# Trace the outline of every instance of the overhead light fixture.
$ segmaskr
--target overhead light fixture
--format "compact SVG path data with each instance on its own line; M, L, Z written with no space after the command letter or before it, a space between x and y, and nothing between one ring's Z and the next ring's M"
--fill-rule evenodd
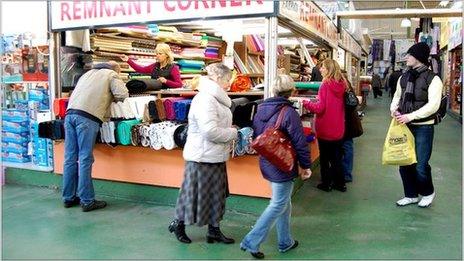
M442 7L446 7L449 3L449 1L440 1L439 6Z
M401 21L401 25L399 26L404 27L411 27L411 20L407 18L405 18Z

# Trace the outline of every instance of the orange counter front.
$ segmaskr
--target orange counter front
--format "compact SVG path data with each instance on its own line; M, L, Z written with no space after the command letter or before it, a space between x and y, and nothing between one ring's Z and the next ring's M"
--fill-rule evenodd
M118 146L114 148L103 144L97 144L94 152L95 160L92 174L93 178L116 181L180 188L183 178L184 162L181 149L170 150L161 150L157 151L149 148L129 146ZM248 155L230 159L227 164L229 187L231 194L270 198L271 194L271 190L268 181L263 178L259 169L258 158L256 155ZM59 142L54 145L55 173L63 174L64 147L64 142ZM312 142L310 147L313 161L319 157L318 147L316 142Z

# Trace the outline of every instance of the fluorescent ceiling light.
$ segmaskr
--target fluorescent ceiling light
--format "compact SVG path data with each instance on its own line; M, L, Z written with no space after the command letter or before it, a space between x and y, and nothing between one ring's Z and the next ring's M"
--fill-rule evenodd
M411 27L411 20L407 18L404 18L401 22L401 27Z
M462 9L463 5L463 1L456 1L458 2L454 2L452 7L450 8L455 9Z
M449 1L440 1L439 6L444 7L446 7L449 3Z

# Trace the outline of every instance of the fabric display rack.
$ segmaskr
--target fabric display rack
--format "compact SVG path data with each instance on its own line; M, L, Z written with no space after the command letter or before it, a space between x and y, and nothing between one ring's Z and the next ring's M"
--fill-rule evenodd
M48 46L31 46L32 38L24 35L18 35L2 36L4 51L1 64L2 74L1 84L2 88L2 161L3 166L46 171L53 171L53 145L51 140L39 138L38 127L39 122L50 117L50 106L49 85L47 81L48 65Z
M450 74L449 82L450 92L450 110L455 114L462 119L462 89L463 79L462 70L463 66L462 53L462 45L461 45L451 51L450 62L451 67Z
M263 21L260 34L248 33L247 28L240 28L242 41L238 43L235 36L233 50L230 54L236 71L236 82L249 88L237 87L243 92L227 92L232 99L233 124L239 126L239 136L231 148L232 159L227 162L229 188L231 194L270 198L271 192L268 182L262 178L257 157L249 145L252 135L251 124L258 105L265 98L270 97L269 83L273 81L277 72L277 55L284 55L284 49L277 44L278 26L282 26L326 48L333 48L337 46L336 27L320 8L314 5L319 19L312 21L301 18L294 8L305 10L307 6L297 2L291 8L283 2L267 1L241 1L239 5L222 4L206 7L199 5L198 9L188 8L167 10L162 1L147 1L151 8L136 15L117 15L110 20L89 18L65 21L60 20L63 2L51 2L49 13L53 42L60 43L60 32L77 28L94 28L95 32L92 36L92 58L96 61L104 61L115 58L121 54L125 54L132 58L138 58L137 63L152 63L155 45L160 42L168 43L175 54L175 61L180 67L184 86L188 86L191 79L210 62L221 61L226 52L226 41L216 36L230 37L230 33L219 27L211 30L213 26L205 29L197 28L204 18L219 20L208 23L214 25L227 21L237 27L242 25L242 21L255 19ZM178 188L182 182L184 163L181 148L185 139L186 119L188 112L188 101L197 93L190 89L168 89L148 92L149 98L146 94L132 96L123 104L113 104L110 112L113 119L102 127L102 140L109 144L116 143L128 145L114 147L98 143L94 152L93 178L100 179ZM62 173L62 169L64 147L62 142L56 142L54 147L55 157L55 173ZM55 99L62 98L59 75L51 75ZM310 142L310 148L313 162L317 160L319 156L317 142ZM292 99L303 119L308 116L301 106L301 97ZM311 134L311 120L305 120L304 124L308 139L315 139ZM58 67L59 48L54 48L52 52L53 64ZM139 76L130 71L128 67L124 67L127 79ZM110 0L104 3L107 8L119 8ZM249 90L260 85L264 87L263 91ZM296 58L291 70L298 72ZM318 88L317 83L312 83L310 88ZM309 24L324 20L323 24ZM137 102L137 98L143 100L141 105ZM163 25L155 24L159 21L163 21ZM139 25L126 27L130 24ZM170 21L175 16L175 21ZM122 129L118 131L120 124Z

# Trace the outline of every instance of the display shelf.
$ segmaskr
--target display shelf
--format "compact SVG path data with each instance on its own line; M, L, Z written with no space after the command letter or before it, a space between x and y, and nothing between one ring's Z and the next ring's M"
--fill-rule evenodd
M239 73L238 75L246 76L251 77L264 77L264 73Z
M38 166L30 162L25 163L21 163L5 162L3 160L2 165L3 167L12 168L25 169L29 170L33 170L47 172L51 172L55 169L52 167L48 167Z
M186 89L168 89L166 90L150 91L142 93L139 95L148 94L152 94L160 96L167 95L180 95L193 96L197 94L199 92ZM264 96L264 91L259 90L259 91L238 92L228 92L226 93L230 96Z
M3 84L20 84L25 83L23 84L33 83L31 84L36 83L47 83L50 81L8 81L6 82L0 82Z

